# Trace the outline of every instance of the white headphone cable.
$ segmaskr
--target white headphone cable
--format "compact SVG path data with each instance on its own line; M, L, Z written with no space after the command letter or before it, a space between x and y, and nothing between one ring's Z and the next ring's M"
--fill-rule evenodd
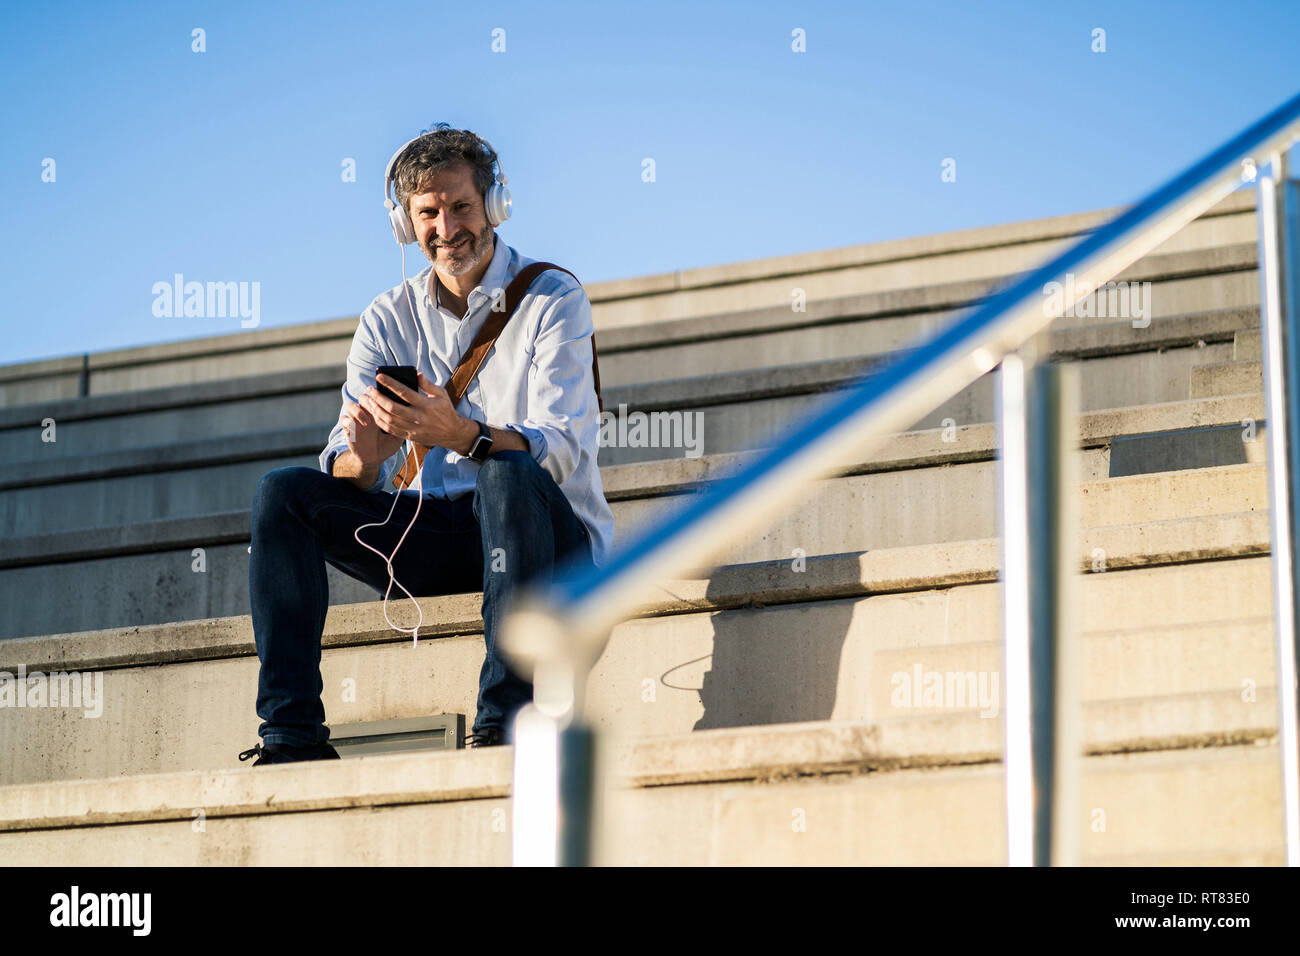
M393 515L397 501L401 494L401 490L393 490L393 502L388 515L383 522L370 523L359 526L354 533L355 540L368 550L384 558L389 576L389 583L384 595L383 613L386 623L393 629L403 633L412 633L414 646L418 646L418 632L423 622L423 611L419 602L395 577L392 562L406 537L418 518L424 497L422 488L423 464L415 455L415 442L408 438L402 447L410 446L409 454L416 460L417 470L416 480L417 505L411 520L390 555L386 557L378 550L362 541L358 532L364 528L385 526ZM405 629L393 623L388 614L388 601L394 582L415 605L419 618L414 627ZM419 317L415 310L405 270L405 245L401 246L403 283L412 319L416 325L417 339L416 367L417 371L417 392L419 366L423 353L423 343Z

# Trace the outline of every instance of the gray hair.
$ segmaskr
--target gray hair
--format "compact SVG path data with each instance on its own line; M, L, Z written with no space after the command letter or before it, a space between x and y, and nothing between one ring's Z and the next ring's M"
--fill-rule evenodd
M440 123L425 131L405 148L399 156L393 170L394 193L400 206L407 208L410 197L426 190L434 175L450 167L464 163L470 166L479 195L484 196L495 180L494 165L498 155L487 142L471 131L451 129L447 123Z

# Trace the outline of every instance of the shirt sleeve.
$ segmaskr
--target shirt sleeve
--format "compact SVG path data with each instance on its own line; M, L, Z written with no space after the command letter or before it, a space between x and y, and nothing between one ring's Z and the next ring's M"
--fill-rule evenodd
M349 448L345 424L348 420L343 413L343 407L348 403L359 404L359 398L368 389L376 384L375 373L379 365L395 364L384 352L375 333L377 318L371 306L361 316L348 356L346 380L342 387L342 401L338 420L331 432L324 450L319 457L321 471L331 475L335 459ZM378 480L368 490L382 489L400 462L403 450L401 448L381 464Z
M575 286L550 304L541 316L528 378L528 413L523 422L507 422L502 425L525 436L535 460L552 475L558 484L563 484L578 466L583 448L590 447L595 454L599 428L599 412L592 368L592 337L594 330L590 302L581 286Z

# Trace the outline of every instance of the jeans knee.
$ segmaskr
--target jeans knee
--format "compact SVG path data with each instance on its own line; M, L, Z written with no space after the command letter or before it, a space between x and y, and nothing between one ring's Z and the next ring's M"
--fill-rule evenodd
M492 455L481 464L476 479L476 490L489 493L494 489L504 486L514 486L523 481L531 481L540 467L530 453L516 449L509 449Z
M318 470L305 466L283 466L265 473L259 480L254 493L253 508L254 515L279 508L295 497L306 473L324 474Z
M472 510L480 526L489 525L495 527L500 520L507 520L509 515L518 515L528 502L544 504L545 494L537 477L544 473L530 454L521 450L511 449L494 454L481 464L477 475Z

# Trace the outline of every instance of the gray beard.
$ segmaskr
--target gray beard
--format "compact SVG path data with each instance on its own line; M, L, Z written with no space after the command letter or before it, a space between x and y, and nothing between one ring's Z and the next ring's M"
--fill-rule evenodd
M493 227L489 224L486 229L485 235L471 236L469 243L469 254L464 258L460 259L456 265L446 264L439 264L437 257L437 250L424 247L426 256L434 266L445 274L453 277L463 275L471 271L480 264L492 245Z

